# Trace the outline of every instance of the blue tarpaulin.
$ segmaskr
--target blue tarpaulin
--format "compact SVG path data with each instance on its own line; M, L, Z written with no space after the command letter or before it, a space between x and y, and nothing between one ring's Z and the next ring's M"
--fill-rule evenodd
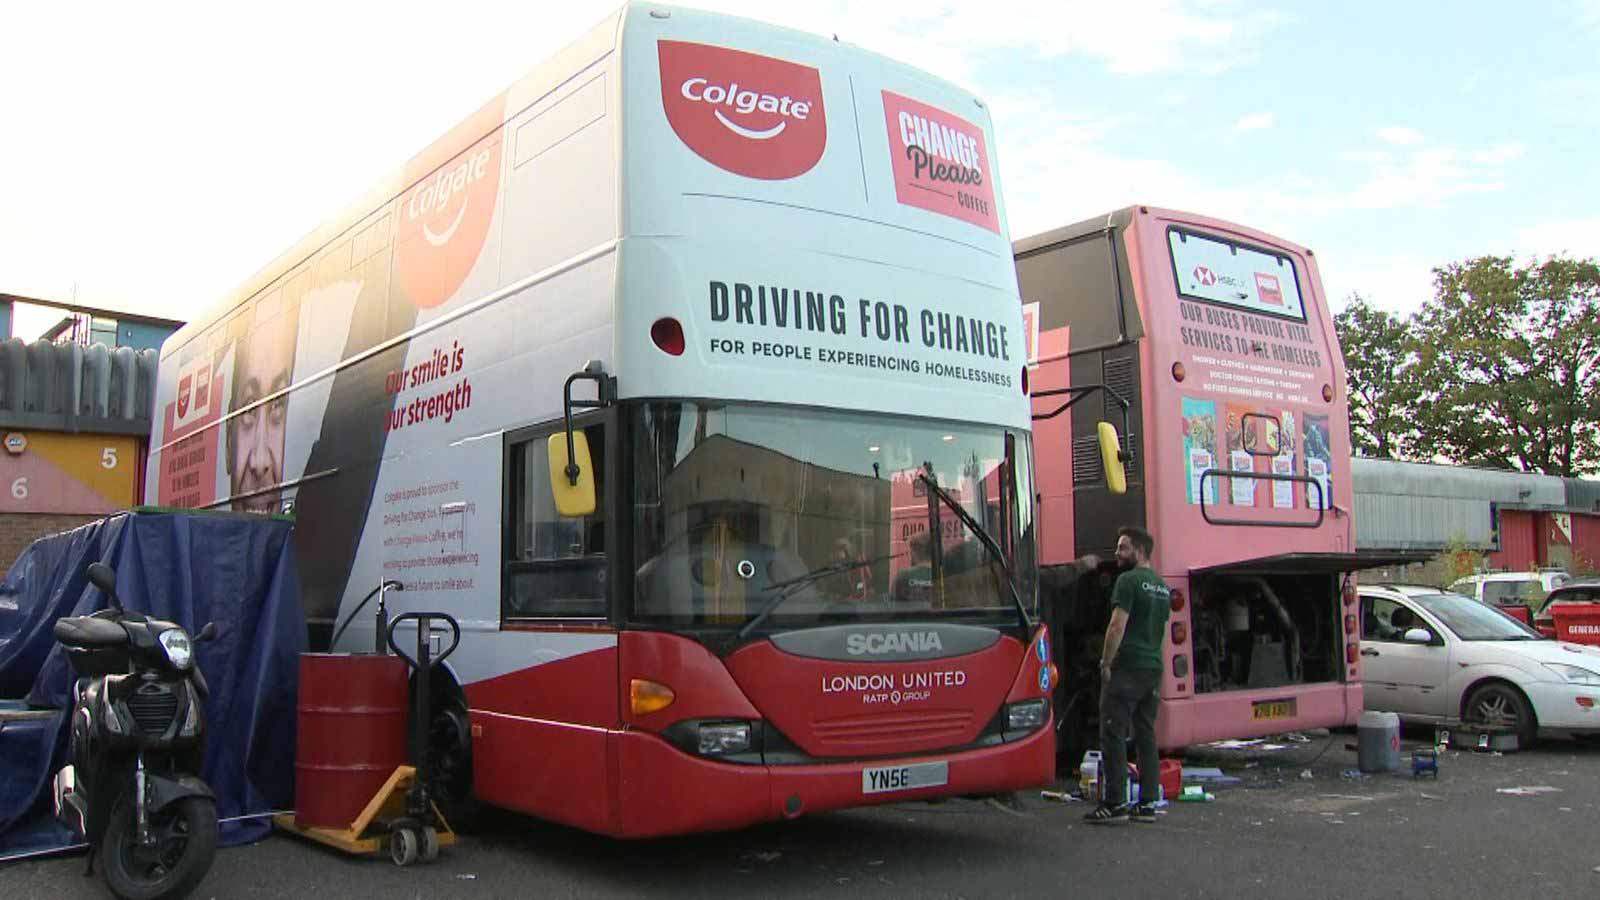
M194 633L209 621L218 625L216 640L196 646L196 660L212 691L205 704L206 744L202 777L217 795L219 818L229 818L292 808L298 659L306 644L288 520L253 515L135 511L36 541L16 562L0 586L0 698L0 708L67 708L74 676L50 630L58 617L88 614L110 602L86 582L87 564L101 560L116 570L118 594L127 609L176 622ZM0 718L0 856L61 846L70 836L42 821L50 815L49 782L54 771L65 763L66 716L12 723ZM226 824L221 835L226 845L263 837L270 826L264 818Z

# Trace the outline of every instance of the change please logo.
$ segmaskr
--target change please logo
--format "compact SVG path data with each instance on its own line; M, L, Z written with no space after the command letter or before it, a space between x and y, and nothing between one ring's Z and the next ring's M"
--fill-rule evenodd
M819 72L815 68L770 57L711 45L663 40L658 42L663 108L673 130L696 154L722 169L751 178L777 180L793 178L808 172L820 161L827 143L827 129Z
M978 225L998 234L1000 230L992 177L982 129L961 117L889 91L882 92L897 201Z

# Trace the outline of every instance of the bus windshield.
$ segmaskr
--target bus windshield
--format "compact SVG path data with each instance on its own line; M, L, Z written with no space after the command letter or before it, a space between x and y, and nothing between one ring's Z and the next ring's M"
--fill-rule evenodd
M636 576L632 620L685 627L741 626L766 610L760 624L764 632L849 621L941 617L1016 620L1016 604L1005 582L1008 568L1027 606L1034 596L1029 433L1023 430L830 410L704 401L643 403L632 410ZM1006 558L998 560L921 477L929 477L992 538Z

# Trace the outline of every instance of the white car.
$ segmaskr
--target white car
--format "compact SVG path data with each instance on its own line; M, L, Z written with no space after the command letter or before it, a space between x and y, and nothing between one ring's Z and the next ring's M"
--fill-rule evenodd
M1552 590L1570 581L1570 576L1566 572L1554 570L1520 572L1495 572L1469 576L1454 582L1446 589L1492 605L1523 604L1532 606L1543 600Z
M1476 723L1504 725L1517 731L1520 747L1531 747L1540 728L1568 732L1581 736L1600 735L1600 648L1550 640L1494 608L1461 595L1431 587L1384 585L1359 587L1362 628L1361 650L1366 709L1398 713L1404 721L1437 724Z

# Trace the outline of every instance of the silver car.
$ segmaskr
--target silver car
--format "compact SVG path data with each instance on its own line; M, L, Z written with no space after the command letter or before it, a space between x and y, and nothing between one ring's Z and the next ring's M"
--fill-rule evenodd
M1359 587L1365 708L1398 713L1404 721L1435 724L1478 723L1513 728L1522 747L1532 746L1540 729L1563 731L1586 737L1600 735L1600 648L1549 640L1499 610L1459 594L1430 587L1386 585Z

